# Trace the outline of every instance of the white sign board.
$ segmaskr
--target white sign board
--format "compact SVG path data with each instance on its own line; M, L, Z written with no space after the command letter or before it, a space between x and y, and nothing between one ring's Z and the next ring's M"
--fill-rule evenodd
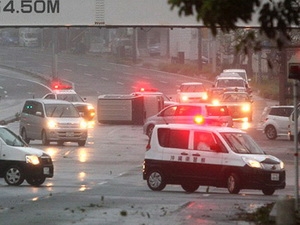
M171 10L167 0L0 0L0 26L87 26L105 26L109 27L116 26L172 26L176 27L185 26L202 26L202 24L196 21L196 16L184 17L186 16L179 17L178 12L178 8ZM254 24L248 26L256 26Z

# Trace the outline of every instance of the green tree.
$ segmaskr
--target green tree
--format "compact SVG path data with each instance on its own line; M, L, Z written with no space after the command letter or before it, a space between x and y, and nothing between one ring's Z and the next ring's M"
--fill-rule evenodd
M298 0L216 0L168 0L168 4L170 4L172 10L177 8L180 16L196 16L198 22L202 21L205 26L209 27L215 36L218 32L218 27L223 32L227 33L237 29L240 21L246 24L253 20L258 20L258 29L261 36L265 36L271 40L276 41L278 48L281 48L291 40L290 31L292 27L299 27L300 8L300 4ZM261 43L255 39L255 35L253 30L250 30L244 40L244 42L252 42L256 45L251 44L255 49L260 49ZM247 44L244 43L243 47L247 51ZM254 18L256 16L259 18Z

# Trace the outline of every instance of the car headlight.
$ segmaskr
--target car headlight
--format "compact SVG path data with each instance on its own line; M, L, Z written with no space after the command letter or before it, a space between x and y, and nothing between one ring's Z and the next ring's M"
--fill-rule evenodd
M242 106L242 110L245 112L247 112L251 110L250 104L243 104Z
M262 169L262 167L261 163L256 160L244 157L242 157L243 161L249 166L253 168L258 168Z
M80 128L82 129L86 129L87 127L87 122L84 120L83 119L80 123Z
M185 102L188 101L188 97L186 96L182 96L181 99L181 101Z
M50 122L49 120L47 124L49 129L52 129L57 128L57 122L56 122L52 120L50 120Z
M38 156L34 155L26 155L26 159L25 157L26 161L26 163L29 163L34 165L38 165L40 162Z
M285 167L284 163L281 161L280 162L280 169L284 169Z
M92 105L88 105L87 108L89 110L94 110L94 107Z

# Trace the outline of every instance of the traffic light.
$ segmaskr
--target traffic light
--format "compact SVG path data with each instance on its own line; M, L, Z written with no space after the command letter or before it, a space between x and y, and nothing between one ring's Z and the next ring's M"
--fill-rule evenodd
M288 70L288 77L289 79L293 79L300 80L300 63L289 63Z

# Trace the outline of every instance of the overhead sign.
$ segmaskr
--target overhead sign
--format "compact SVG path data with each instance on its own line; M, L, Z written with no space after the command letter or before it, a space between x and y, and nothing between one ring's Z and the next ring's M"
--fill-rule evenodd
M203 26L203 24L196 21L196 16L178 16L178 9L171 10L167 0L0 0L0 26L13 26L17 27L22 26L105 26L109 27L122 26L132 27L137 26L168 26L181 27L185 26L196 27ZM242 26L257 26L259 24L251 23L249 24L239 24Z

